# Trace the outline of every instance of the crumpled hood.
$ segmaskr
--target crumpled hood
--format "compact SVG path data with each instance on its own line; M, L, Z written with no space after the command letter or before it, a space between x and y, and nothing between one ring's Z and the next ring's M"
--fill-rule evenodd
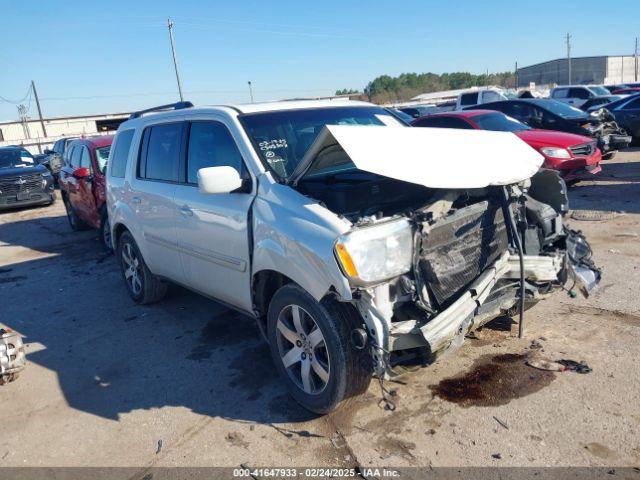
M412 128L377 126L329 125L324 127L290 178L290 182L295 184L304 176L329 167L344 165L350 160L361 170L392 178L433 188L453 189L460 188L481 188L492 185L505 185L519 182L532 176L538 171L544 160L543 156L510 132L503 132L438 128Z

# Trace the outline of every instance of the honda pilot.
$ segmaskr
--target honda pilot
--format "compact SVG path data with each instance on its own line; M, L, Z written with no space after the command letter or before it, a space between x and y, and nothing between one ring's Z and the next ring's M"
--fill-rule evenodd
M556 172L540 169L544 157L509 132L407 128L381 106L352 101L293 101L287 102L194 108L188 101L135 113L119 127L110 153L107 180L107 200L113 243L128 293L135 302L145 304L162 300L169 283L182 285L255 318L270 347L273 363L295 400L317 414L330 412L346 399L364 392L374 374L382 381L396 374L395 364L405 353L428 359L462 343L466 334L501 314L519 315L522 329L524 311L573 277L589 290L601 277L584 236L562 225L568 206L565 185Z

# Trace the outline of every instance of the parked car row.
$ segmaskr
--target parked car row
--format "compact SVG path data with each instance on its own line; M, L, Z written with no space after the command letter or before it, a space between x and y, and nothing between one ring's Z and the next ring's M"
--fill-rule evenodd
M574 134L532 128L500 112L491 110L470 110L466 111L436 114L418 119L412 122L412 126L419 127L428 127L487 130L495 131L512 132L546 158L542 167L554 169L559 172L565 181L569 182L577 179L586 174L594 174L601 171L600 162L602 157L594 141L590 138Z

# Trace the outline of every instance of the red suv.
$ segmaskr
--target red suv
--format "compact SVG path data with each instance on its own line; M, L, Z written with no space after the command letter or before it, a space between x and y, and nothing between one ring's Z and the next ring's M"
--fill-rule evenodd
M100 228L102 241L106 249L111 249L110 229L106 205L106 175L107 160L114 135L105 136L93 137L74 140L65 152L59 178L61 194L67 213L68 220L72 229L77 231L89 228Z
M543 167L556 170L568 182L583 178L585 174L596 174L602 170L600 163L602 159L601 153L592 138L564 132L534 129L502 113L491 110L467 110L460 112L450 112L439 114L435 114L414 120L411 125L417 127L431 127L469 129L475 129L512 132L533 148L543 155L545 159Z

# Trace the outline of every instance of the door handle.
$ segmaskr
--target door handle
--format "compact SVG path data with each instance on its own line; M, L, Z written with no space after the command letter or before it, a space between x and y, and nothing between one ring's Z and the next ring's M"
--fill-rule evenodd
M139 204L141 203L141 198L138 196L133 196L132 199L132 203Z
M186 205L183 206L179 208L180 213L184 216L188 216L189 217L193 216L193 210Z

